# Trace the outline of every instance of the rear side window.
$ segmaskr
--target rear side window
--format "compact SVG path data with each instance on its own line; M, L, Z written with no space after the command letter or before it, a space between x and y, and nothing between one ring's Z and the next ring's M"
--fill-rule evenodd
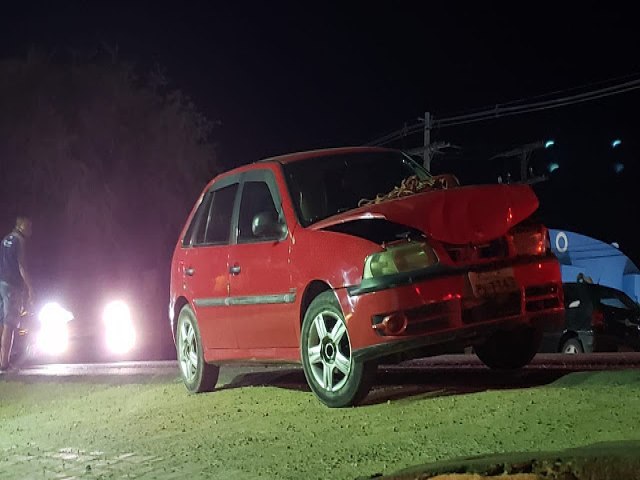
M236 183L207 193L197 210L183 240L183 246L190 246L207 245L214 244L225 244L229 242L231 226L231 221L236 193L239 185Z
M204 224L206 227L206 218L208 217L208 213L210 209L213 192L208 192L204 197L195 213L183 239L182 246L190 246L193 244L200 231L204 231Z
M626 295L622 292L618 292L610 290L603 292L600 295L599 301L600 305L618 309L627 310L635 310L638 308L637 304Z
M238 184L234 184L214 191L205 231L202 243L207 244L225 244L229 242L233 210L236 193L238 188Z
M600 304L614 308L623 309L629 309L629 307L624 304L619 298L615 297L605 297L600 299Z

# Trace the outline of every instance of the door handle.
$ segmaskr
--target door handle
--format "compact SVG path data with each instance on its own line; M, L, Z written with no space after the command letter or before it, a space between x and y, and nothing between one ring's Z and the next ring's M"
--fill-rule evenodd
M230 265L229 272L233 275L237 275L241 272L241 268L240 265L236 264L235 264L231 266Z
M184 270L185 275L189 276L193 276L195 272L195 269L193 267L189 267Z

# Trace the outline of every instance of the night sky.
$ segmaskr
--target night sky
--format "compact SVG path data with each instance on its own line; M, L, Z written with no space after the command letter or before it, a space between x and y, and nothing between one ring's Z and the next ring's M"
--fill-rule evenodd
M190 96L203 114L219 123L214 132L220 169L294 150L367 143L418 118L428 110L438 117L580 87L590 88L640 77L640 28L630 7L621 2L573 2L571 6L559 6L562 2L497 3L487 2L411 2L363 3L255 2L108 2L22 2L3 6L0 22L0 57L23 56L33 46L47 51L86 50L117 46L119 57L147 69L161 67L174 86ZM461 149L438 159L433 169L454 171L467 183L495 177L489 156L522 144L552 137L557 142L553 151L542 153L561 166L552 180L536 187L542 202L541 212L549 226L571 229L609 241L616 241L636 261L640 260L640 245L634 231L639 212L635 195L638 176L638 114L640 90L584 104L433 131L433 140L454 142ZM612 169L615 162L623 162L626 168L618 175ZM623 143L614 151L609 143L619 137Z

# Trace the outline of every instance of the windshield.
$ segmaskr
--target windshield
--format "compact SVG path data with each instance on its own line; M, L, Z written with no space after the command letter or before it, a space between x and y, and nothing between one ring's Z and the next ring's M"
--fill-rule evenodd
M306 160L284 164L283 167L289 190L301 224L305 226L344 211L357 208L361 200L371 200L392 190L401 184L404 179L416 175L421 181L431 177L427 170L402 153L393 151L361 152L310 158Z

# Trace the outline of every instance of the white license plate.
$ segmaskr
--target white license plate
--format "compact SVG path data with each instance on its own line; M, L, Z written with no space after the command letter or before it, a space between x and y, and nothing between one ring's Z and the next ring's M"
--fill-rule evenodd
M469 272L469 279L475 296L480 297L490 297L496 295L517 291L518 286L515 280L512 268L506 268L498 270L483 272Z

